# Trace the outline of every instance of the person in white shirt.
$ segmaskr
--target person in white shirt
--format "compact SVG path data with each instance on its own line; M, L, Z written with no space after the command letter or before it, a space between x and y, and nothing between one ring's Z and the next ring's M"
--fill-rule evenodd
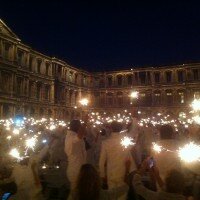
M102 142L102 147L101 151L99 164L100 170L100 174L101 178L106 178L107 176L107 180L108 188L110 189L118 187L124 183L124 179L125 163L128 160L130 160L130 172L132 172L135 168L136 170L135 164L131 155L129 148L126 149L121 146L121 140L123 136L124 135L120 134L121 129L122 125L114 120L111 125L112 132L110 138ZM120 199L126 199L127 194L125 194L125 195L119 198Z
M83 133L81 130L81 122L78 120L72 120L70 124L70 129L67 133L65 140L65 152L67 156L68 161L67 172L67 176L69 180L71 190L74 190L79 172L82 165L86 163L86 153L85 144L83 138Z
M181 162L176 152L176 151L179 147L179 142L175 139L173 139L174 135L172 128L171 128L168 126L163 126L161 129L160 135L160 139L157 143L158 145L163 147L163 148L167 150L163 150L159 153L152 150L152 155L155 160L157 166L160 172L160 175L163 180L169 170L174 169L181 170Z

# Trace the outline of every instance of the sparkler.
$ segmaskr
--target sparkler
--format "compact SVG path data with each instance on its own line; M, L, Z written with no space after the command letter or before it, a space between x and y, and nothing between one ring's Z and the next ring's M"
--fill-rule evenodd
M87 106L89 102L88 99L84 98L79 101L81 105L86 106Z
M121 139L121 145L125 148L126 148L135 144L133 141L133 139L129 137L125 136L125 137Z
M33 150L34 152L34 148L36 144L37 140L35 137L33 137L31 138L26 140L25 145L28 150L29 148Z
M19 151L15 148L11 150L9 154L10 155L15 158L16 158L20 160L21 159Z
M137 99L139 95L139 92L137 91L133 91L132 93L131 91L130 97L132 98L136 98Z
M162 150L162 146L159 145L155 143L151 143L153 144L153 150L158 153L160 153Z
M200 111L200 100L198 99L194 99L194 100L191 105L191 106L195 112L198 111Z
M198 145L192 142L189 142L191 143L185 145L184 147L180 148L179 149L178 154L182 161L183 160L185 162L190 163L198 161L200 161L200 145Z

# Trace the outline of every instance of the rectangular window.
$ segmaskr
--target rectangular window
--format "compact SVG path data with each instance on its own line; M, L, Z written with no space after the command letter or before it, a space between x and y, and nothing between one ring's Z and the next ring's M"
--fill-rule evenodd
M171 83L172 79L172 72L166 72L166 81L167 83Z
M194 69L192 70L193 72L193 78L195 81L199 80L198 69Z
M37 73L41 73L41 65L42 61L43 60L39 59L37 61Z
M178 71L178 82L183 82L184 80L184 78L183 71Z
M160 81L160 74L161 73L157 72L154 74L155 78L155 83L159 83Z

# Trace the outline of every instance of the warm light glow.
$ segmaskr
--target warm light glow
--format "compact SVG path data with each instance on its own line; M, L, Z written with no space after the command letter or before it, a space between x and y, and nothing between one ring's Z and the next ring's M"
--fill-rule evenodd
M11 150L9 154L13 157L19 159L20 159L20 155L18 150L15 148Z
M194 111L200 111L200 100L198 99L199 100L195 99L194 100L191 105Z
M198 124L200 124L200 116L199 117L198 115L191 118Z
M162 150L162 146L157 145L159 144L153 143L152 142L153 146L153 150L158 153L160 153Z
M31 138L26 140L26 148L31 148L33 151L36 144L37 139L34 137Z
M137 99L139 95L139 92L135 91L131 92L131 96L130 94L131 98L136 98Z
M14 129L13 132L16 136L17 135L19 134L19 130L18 129Z
M189 163L197 161L200 161L200 146L192 142L189 142L191 143L185 145L184 147L180 148L179 149L179 153L178 151L179 156L181 159L182 160Z
M84 98L79 101L82 106L87 106L89 102L88 99Z
M126 148L131 145L132 145L136 144L134 143L132 138L126 136L122 139L121 140L121 145Z

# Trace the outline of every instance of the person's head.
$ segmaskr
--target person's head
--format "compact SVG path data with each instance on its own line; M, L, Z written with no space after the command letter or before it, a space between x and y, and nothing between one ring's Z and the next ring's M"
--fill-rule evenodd
M173 139L174 136L173 129L171 126L167 125L163 125L162 127L161 125L160 132L160 139L163 140L169 139Z
M185 182L184 177L182 173L182 172L179 171L175 169L171 170L170 170L165 178L165 180L166 192L173 193L182 194L184 187Z
M120 122L114 121L111 123L111 131L114 132L120 132L122 129L122 124Z
M100 133L102 136L106 136L106 131L107 130L103 129L101 131L100 129Z
M80 120L72 120L70 123L70 130L76 132L76 133L80 130L81 126L81 124Z
M79 174L77 183L76 190L77 191L75 199L78 200L86 200L84 199L91 200L98 200L99 198L101 186L100 178L98 173L97 171L92 165L88 164L84 164L81 168Z

